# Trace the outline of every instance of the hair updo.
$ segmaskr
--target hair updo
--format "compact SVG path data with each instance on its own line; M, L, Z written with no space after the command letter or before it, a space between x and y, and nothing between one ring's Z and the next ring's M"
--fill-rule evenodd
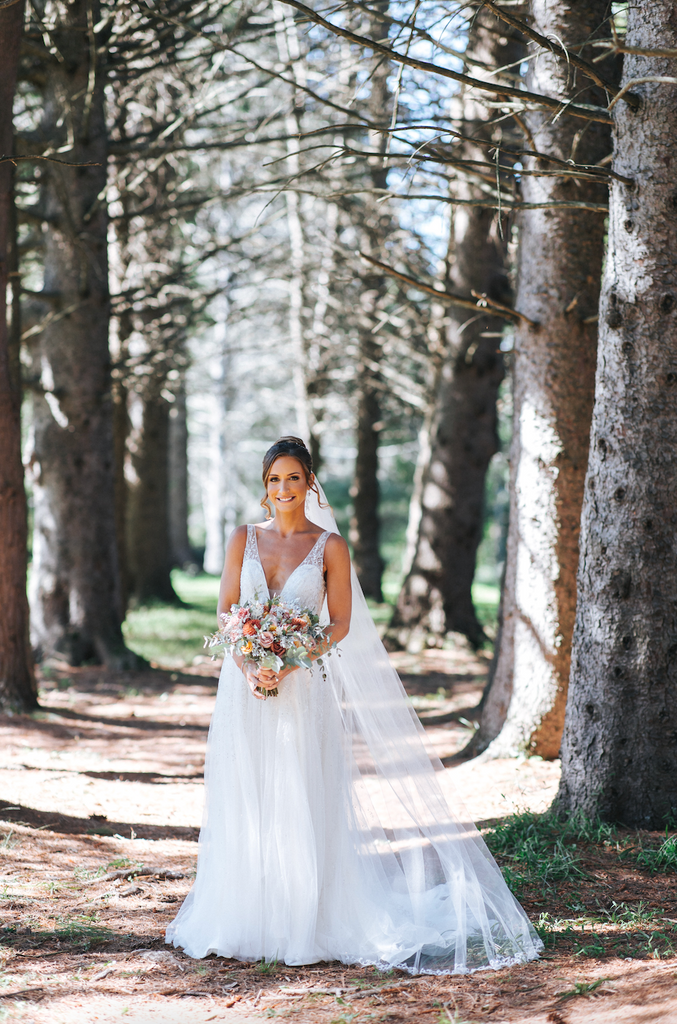
M262 481L267 491L267 484L273 465L277 458L286 456L294 458L301 464L309 488L319 495L316 485L311 479L313 471L311 454L303 440L294 436L284 436L276 441L266 452L263 459L262 474ZM261 505L266 511L266 519L272 518L272 511L268 503L267 494L261 501Z

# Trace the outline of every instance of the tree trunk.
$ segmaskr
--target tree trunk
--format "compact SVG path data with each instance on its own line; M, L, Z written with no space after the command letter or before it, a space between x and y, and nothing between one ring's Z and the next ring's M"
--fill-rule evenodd
M417 534L412 558L387 635L393 645L418 647L431 637L441 638L449 632L461 632L476 646L486 639L475 612L471 592L478 547L482 537L485 478L490 460L498 449L496 403L499 387L504 376L504 364L498 342L505 321L486 316L474 318L451 307L447 359L438 378L426 462L422 470L420 511ZM451 227L449 288L470 296L473 290L510 304L511 296L506 270L507 238L501 236L494 211L468 207L457 209ZM473 21L466 54L490 67L512 66L525 54L524 42L487 12L479 12ZM502 137L491 123L485 110L472 97L458 100L458 117L463 119L465 135L500 142ZM485 150L466 144L467 159L486 159ZM466 186L464 198L477 198L477 192Z
M104 199L107 177L107 140L104 105L104 73L96 63L97 47L90 38L89 26L100 21L100 3L79 0L59 8L61 19L52 32L60 57L46 64L44 135L70 147L62 157L81 166L46 165L45 291L58 296L57 314L43 328L34 351L41 389L34 402L35 448L33 458L35 489L34 569L31 582L34 643L43 656L57 652L74 664L95 661L119 668L131 667L137 660L124 646L121 630L121 600L116 546L111 385L108 344L109 306L107 250L107 215Z
M563 745L560 808L658 830L677 809L675 742L677 735L677 339L677 193L674 180L677 163L677 85L646 82L632 87L642 100L637 113L621 102L615 105L615 171L632 179L633 184L612 182L608 250L600 309L600 342L590 456L582 518L580 568L571 683ZM627 45L638 49L677 48L677 3L673 0L628 7ZM625 55L624 80L677 75L677 60Z
M383 600L381 582L384 564L379 551L380 525L379 511L378 455L380 408L379 395L371 380L373 373L365 368L363 360L374 354L370 350L378 348L375 342L364 335L361 339L360 352L362 358L358 367L360 382L357 401L356 452L353 483L351 494L353 501L353 514L350 525L350 539L353 546L353 559L357 575L365 595L379 602Z
M168 505L171 565L182 567L193 564L194 560L190 544L188 530L188 431L185 387L182 385L176 392L175 400L169 412L169 454Z
M171 583L171 554L169 524L169 431L170 403L159 393L160 385L151 380L151 386L143 396L134 396L134 400L141 405L140 425L131 434L128 446L131 450L131 475L134 481L129 483L127 529L128 570L130 583L130 598L137 604L152 601L175 602L177 598Z
M113 422L114 458L115 527L119 569L121 604L121 614L124 618L128 606L130 591L127 545L128 487L125 470L127 455L127 443L130 431L130 424L128 410L128 391L123 378L119 377L113 384Z
M358 327L358 349L356 401L356 455L351 493L353 505L349 536L353 549L353 559L357 575L365 595L381 603L384 562L380 554L380 532L378 464L379 435L381 427L381 396L378 366L381 356L381 345L372 331L375 313L386 286L383 276L377 273L366 273L360 281L361 294ZM377 258L381 258L384 243L391 226L384 205L376 202L377 194L365 196L364 204L353 205L351 212L353 219L358 215L363 248ZM372 122L381 123L393 104L388 81L390 66L380 58L375 58L369 71L370 90L367 108ZM387 187L387 167L381 155L368 159L371 188L384 191ZM370 148L380 154L385 153L388 139L384 133L370 132ZM369 20L369 33L372 38L380 38L383 31L382 22L375 18ZM390 0L381 0L374 5L376 10L387 15Z
M21 452L21 387L18 345L12 346L7 319L6 296L16 243L13 228L12 205L13 165L7 162L0 165L0 609L0 712L27 711L37 706L37 694L28 636L29 618L26 591L27 541L27 513ZM0 12L0 156L11 156L13 144L12 114L25 5L19 3ZM12 282L14 294L18 283L15 276Z
M539 324L537 329L521 324L515 337L513 441L511 451L510 510L501 640L493 683L486 699L477 743L480 749L493 740L487 756L512 756L521 751L553 759L558 756L564 719L576 598L579 523L587 458L593 397L599 289L604 239L604 214L568 208L525 211L521 217L517 308ZM583 130L576 120L532 111L527 123L540 152L593 165L610 153L610 137L606 125L588 124ZM574 5L561 1L531 0L532 24L541 33L574 46L597 33L608 13L608 0L588 0ZM568 64L543 52L528 65L527 88L548 94L574 95L581 101L605 105L604 95L572 74ZM603 204L607 187L573 179L525 177L521 186L527 202L579 201ZM531 159L528 166L536 171L538 164Z

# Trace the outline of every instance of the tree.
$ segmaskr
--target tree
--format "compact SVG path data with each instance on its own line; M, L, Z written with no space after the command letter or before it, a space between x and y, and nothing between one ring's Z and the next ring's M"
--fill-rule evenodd
M34 389L34 448L32 456L35 503L34 562L31 582L33 643L43 655L59 653L75 665L93 659L118 668L131 666L137 659L125 648L120 627L123 615L115 532L111 382L108 336L110 306L108 284L106 185L108 154L104 93L107 73L98 58L98 47L105 47L105 34L95 36L93 27L100 27L100 3L77 0L54 9L50 47L43 47L44 113L39 135L68 153L69 163L47 163L40 212L45 224L44 297L53 307L33 345ZM42 44L42 27L31 32L33 47Z
M382 581L384 562L380 553L380 534L378 462L379 437L382 426L382 404L379 386L380 339L373 333L373 319L386 287L383 274L370 268L361 277L357 328L357 352L355 440L356 453L352 486L353 512L350 525L350 533L355 569L365 595L379 602L383 600ZM362 249L376 255L380 253L392 226L387 213L372 194L367 194L362 203L351 202L350 209L353 218L359 213L359 234ZM390 64L374 54L368 66L369 92L366 111L372 123L382 120L391 108L393 103L388 80L391 70ZM366 159L370 184L377 194L387 189L388 167L383 157L387 150L388 138L385 133L369 132L373 155ZM388 13L389 0L376 0L374 12L381 15ZM370 35L378 34L380 23L372 16L367 21Z
M498 342L503 322L489 315L474 315L452 306L445 361L437 375L422 449L427 455L420 469L421 481L413 497L418 528L413 553L387 635L390 642L402 646L454 632L463 633L477 646L486 639L474 609L471 592L477 550L482 534L485 477L488 465L497 448L496 399L505 370ZM453 214L446 287L469 297L475 292L507 304L512 298L505 264L509 227L494 210L480 205L460 208ZM470 27L465 59L492 67L513 66L524 53L523 44L512 28L504 32L495 17L479 10ZM483 160L486 151L478 143L504 144L510 138L503 125L493 125L491 115L468 91L456 103L457 124L475 141L463 145L466 160ZM462 183L458 194L470 201L483 195L475 183Z
M520 323L515 336L513 438L510 457L510 513L500 639L492 685L486 699L477 743L480 750L489 744L492 756L512 756L521 750L549 758L558 757L563 726L575 608L579 525L593 401L598 301L604 238L605 182L595 183L596 165L610 153L609 128L598 122L583 127L577 119L535 111L524 115L529 148L546 156L528 158L522 184L523 201L546 207L522 212L516 308L534 323ZM583 57L592 40L606 34L607 0L590 0L574 5L531 0L531 27L545 37L562 40ZM543 52L528 65L527 88L543 94L575 97L578 103L604 104L604 93L584 79L560 54ZM568 177L560 170L570 159L589 169L587 177ZM582 208L546 208L573 200Z
M4 711L27 711L37 705L37 694L29 642L29 617L26 593L27 533L27 515L21 452L21 381L17 325L13 321L11 337L8 325L6 301L11 267L15 274L16 241L13 222L13 166L10 159L13 149L12 113L25 8L22 2L0 9L0 52L3 56L0 65L0 609L0 709ZM16 275L12 282L13 294L17 288Z
M677 162L677 5L674 0L658 0L650 5L629 6L623 83L641 96L641 105L636 112L617 102L614 108L614 180L611 191L608 248L600 308L600 341L590 453L581 524L581 556L571 678L562 752L562 778L558 802L562 810L600 816L635 826L661 828L677 811L677 782L674 757L677 722L677 390L677 196L674 173ZM651 53L672 48L672 59Z

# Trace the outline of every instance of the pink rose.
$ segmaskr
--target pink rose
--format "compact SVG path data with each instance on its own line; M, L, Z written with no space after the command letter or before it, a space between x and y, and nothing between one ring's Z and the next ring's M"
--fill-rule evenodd
M263 631L259 637L259 643L265 648L270 648L275 641L273 634L269 631Z

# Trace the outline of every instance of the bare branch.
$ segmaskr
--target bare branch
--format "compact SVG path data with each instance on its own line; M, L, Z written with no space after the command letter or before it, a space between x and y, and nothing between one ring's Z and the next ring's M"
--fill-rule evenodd
M403 281L424 292L432 295L444 303L476 311L484 307L490 306L497 311L495 315L499 315L511 321L520 320L527 323L533 327L538 327L537 323L518 311L488 298L473 291L476 301L433 287L378 260L362 252L355 253L369 263L377 267L391 276Z
M382 55L388 59L426 72L448 78L462 83L468 86L502 96L509 96L589 120L611 123L611 119L605 109L591 104L577 104L563 97L559 99L503 85L477 79L427 61L420 60L409 55L402 54L371 39L335 25L316 13L313 9L297 0L280 0L284 3L303 13L307 18L336 35L340 36L359 46L364 47Z
M609 105L608 109L611 110L618 100L624 97L631 88L639 84L650 83L677 84L677 78L666 76L645 76L632 79L623 87Z
M579 70L599 86L615 97L619 92L618 88L604 78L595 67L573 52L531 28L528 24L509 13L492 0L483 0L483 5L504 22L518 29L525 37L530 39ZM628 93L623 97L625 101L634 111L639 108L639 98Z
M649 57L656 57L673 58L677 57L677 49L671 48L663 48L651 49L634 47L616 42L596 41L594 45L598 48L602 46L606 52L602 56L594 59L599 60L611 54L622 54L639 55Z
M11 163L15 165L19 162L40 160L70 167L79 167L102 166L97 162L70 162L46 156L32 155L22 155L4 156L0 156L0 164L7 163Z

